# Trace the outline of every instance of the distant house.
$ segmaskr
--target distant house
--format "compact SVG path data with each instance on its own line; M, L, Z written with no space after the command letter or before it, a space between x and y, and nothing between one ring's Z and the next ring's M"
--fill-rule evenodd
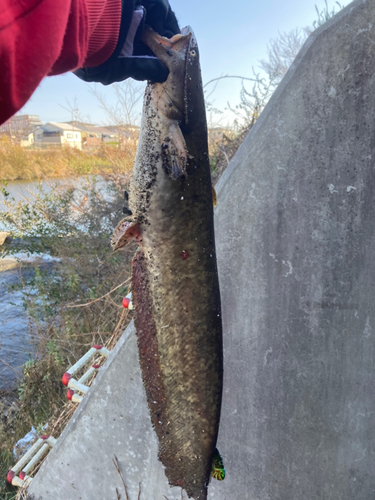
M82 143L82 149L95 149L101 146L105 142L114 142L118 140L115 133L106 127L97 126L93 124L76 121L72 122L66 122L66 124L71 126L75 129L81 131Z
M34 130L33 134L34 136L34 145L38 147L61 147L66 146L76 148L82 150L82 135L80 130L76 126L65 123L49 122L48 123Z
M140 131L140 127L136 125L121 125L115 126L117 125L113 126L109 126L107 127L109 130L116 131L117 135L117 136L122 143L125 142L132 142L137 143L138 141Z
M75 121L77 122L66 122L71 125L72 125L82 132L82 144L84 149L91 149L99 147L104 143L114 142L118 143L119 139L119 135L117 131L110 127L102 126L98 126L93 124L81 122Z
M115 143L117 144L129 142L137 144L138 140L140 127L135 125L121 125L99 126L93 124L76 121L74 122L66 122L71 125L72 125L82 132L82 141L83 147L89 149L100 146L103 143Z
M24 135L20 140L20 142L19 142L21 147L29 147L33 145L34 143L34 130Z
M8 120L0 126L0 136L5 136L13 142L17 142L21 144L21 146L27 145L31 145L31 141L34 139L29 138L30 133L37 127L42 125L38 115L15 115Z

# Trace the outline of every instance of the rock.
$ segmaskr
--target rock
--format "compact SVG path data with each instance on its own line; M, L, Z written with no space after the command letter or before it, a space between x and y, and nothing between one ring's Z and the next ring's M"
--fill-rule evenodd
M11 238L11 233L3 231L0 231L0 246L2 246L6 241L8 238L8 243Z
M32 427L30 431L22 438L15 444L13 451L14 458L18 461L22 456L26 454L38 438L37 432L36 431L34 427Z

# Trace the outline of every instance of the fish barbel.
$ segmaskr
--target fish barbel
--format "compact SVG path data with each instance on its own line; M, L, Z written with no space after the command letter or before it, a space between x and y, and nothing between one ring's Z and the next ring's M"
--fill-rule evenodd
M216 446L221 408L223 370L221 307L214 238L213 205L207 138L207 129L197 42L190 28L185 28L180 35L167 40L147 29L144 40L154 53L170 70L168 78L164 83L148 83L145 94L140 135L130 184L129 201L132 217L118 226L112 242L115 250L134 237L138 237L139 247L133 259L132 287L140 365L152 423L159 441L159 458L165 467L165 473L171 486L179 486L196 500L205 500Z

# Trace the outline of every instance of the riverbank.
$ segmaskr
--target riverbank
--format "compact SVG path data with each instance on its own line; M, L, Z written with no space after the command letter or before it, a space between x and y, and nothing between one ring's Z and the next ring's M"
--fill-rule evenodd
M59 435L56 426L66 405L66 389L61 382L62 374L81 357L92 345L100 344L112 349L131 319L131 313L121 305L123 297L129 293L131 269L130 262L137 243L131 243L123 252L111 253L110 240L114 229L123 216L124 190L128 190L128 174L118 171L108 175L75 177L70 183L34 183L37 187L33 196L33 183L10 183L6 190L11 194L3 200L2 219L3 231L13 234L13 240L2 245L4 259L0 259L0 342L1 356L5 362L0 364L4 390L0 392L0 472L5 479L7 469L14 464L13 445L33 428L38 429L48 422L55 437ZM0 498L9 500L5 483L0 476ZM36 260L35 248L43 256L49 255L50 262ZM14 251L22 261L22 267L11 255Z
M19 264L16 260L17 259L0 259L0 272L13 270L18 269L20 265Z
M131 168L135 152L135 145L130 144L120 149L114 146L104 145L94 151L82 151L68 147L57 150L26 149L10 143L0 143L0 155L1 173L0 181L47 179L85 175L95 175L114 172L120 169L123 171Z

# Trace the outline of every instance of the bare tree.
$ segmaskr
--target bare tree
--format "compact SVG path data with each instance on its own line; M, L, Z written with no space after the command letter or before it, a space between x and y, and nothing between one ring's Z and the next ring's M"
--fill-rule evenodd
M230 78L241 80L240 103L232 107L228 101L227 107L236 117L231 127L214 130L210 137L210 158L213 171L213 178L215 183L229 163L244 138L259 117L273 93L292 63L308 37L312 32L336 14L337 5L340 11L343 7L338 1L330 11L326 0L322 12L315 6L318 18L311 27L303 28L297 28L289 32L279 33L278 37L270 41L267 50L268 58L260 61L260 67L267 75L263 77L253 70L253 77L247 77L235 75L223 75L213 79L205 84L207 111L209 115L223 113L215 108L208 100L214 92L219 81ZM213 83L215 84L209 93L206 88Z
M270 98L277 84L276 80L271 74L267 79L262 77L253 70L254 76L254 82L251 88L247 88L243 80L240 95L240 103L233 108L228 101L227 105L229 110L233 112L236 117L233 126L235 131L240 132L244 129L248 130L253 126Z
M108 90L105 95L99 91L96 85L89 91L94 95L102 109L106 112L107 118L107 127L112 128L118 139L118 148L129 158L133 158L138 139L141 119L142 100L145 84L140 83L132 80L128 80L112 85L110 89L114 95L114 100L115 104L110 104L107 99L108 95ZM114 157L111 161L115 161Z
M120 83L112 84L111 89L115 95L115 105L109 104L107 99L108 91L106 91L107 96L98 90L100 89L96 85L89 91L95 96L101 107L106 113L110 124L120 128L126 126L140 124L141 110L141 101L144 91L144 84L141 84L132 80L126 80Z
M312 27L296 28L288 32L279 33L278 37L270 41L267 48L267 59L260 60L260 66L270 78L274 79L275 83L278 84L286 73L309 35L316 29L321 26L330 19L337 13L336 8L340 10L345 7L338 2L335 2L336 5L330 10L328 6L328 1L325 0L325 6L321 12L315 4L317 16L317 20L314 21Z
M267 54L268 58L260 60L260 66L275 83L279 83L286 73L309 35L314 30L311 28L296 28L288 32L279 33L278 37L270 41L267 48Z

